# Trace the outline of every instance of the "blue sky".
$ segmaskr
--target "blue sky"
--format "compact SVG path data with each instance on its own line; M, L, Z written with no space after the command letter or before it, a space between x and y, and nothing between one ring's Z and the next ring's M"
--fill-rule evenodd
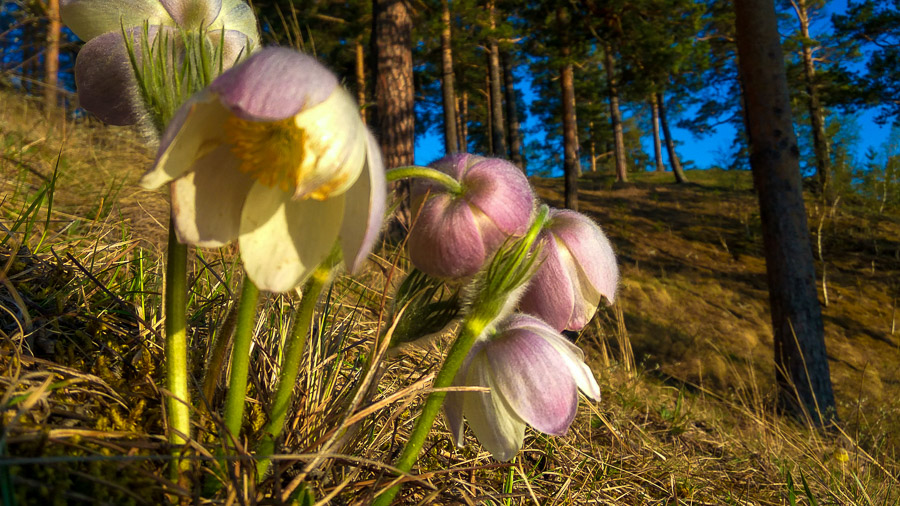
M677 150L683 161L693 161L695 168L708 168L722 162L724 152L729 152L735 135L735 129L730 125L725 124L714 129L711 134L698 138L688 131L673 126L672 132L678 146ZM876 112L872 110L864 110L859 113L856 121L859 128L859 143L856 149L856 156L861 157L870 147L879 148L887 139L890 132L890 125L878 125L875 121ZM415 155L415 163L424 165L443 155L443 140L440 122L426 134L417 137ZM813 38L831 29L830 17L832 13L846 11L847 0L832 0L823 12L818 15L811 27L811 35ZM531 88L528 81L524 79L517 82L517 86L523 93L527 104L539 98ZM646 152L652 154L652 140L649 133L643 140ZM535 126L535 119L529 116L529 122L525 124L526 128ZM627 117L631 112L626 110L624 113Z

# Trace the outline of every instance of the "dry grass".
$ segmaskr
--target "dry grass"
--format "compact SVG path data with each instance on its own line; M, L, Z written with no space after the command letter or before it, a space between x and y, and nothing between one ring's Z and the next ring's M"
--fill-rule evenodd
M604 401L584 404L567 437L553 438L529 431L525 449L510 463L496 463L470 436L465 449L455 449L440 422L399 501L406 504L789 504L895 504L899 497L895 453L900 430L895 309L900 272L900 223L896 211L882 216L855 205L826 208L823 242L829 300L825 313L828 343L843 432L823 434L772 413L772 350L757 213L747 173L692 173L699 183L679 188L655 174L637 176L638 183L614 186L606 177L587 175L583 180L582 207L603 225L619 253L624 276L617 308L604 308L578 340L602 385ZM2 416L0 490L13 490L19 504L157 504L178 495L183 503L276 504L308 494L324 504L365 504L396 477L388 466L404 442L449 342L444 337L388 355L369 378L362 367L389 328L390 293L408 264L387 245L362 277L340 279L321 304L275 475L255 487L248 459L232 461L230 486L212 490L222 386L196 411L193 456L206 464L195 466L189 489L168 480L161 368L161 248L167 209L163 193L141 191L134 183L152 156L132 130L69 121L51 126L21 97L0 93L0 209L5 238L0 249L0 375ZM190 343L198 399L210 348L230 309L238 282L232 250L198 256L191 270ZM246 434L253 440L262 426L277 373L282 342L290 327L294 297L268 296L255 335ZM20 219L51 179L59 161L52 211L46 198L32 211L35 220ZM559 181L535 180L541 198L559 204ZM353 395L360 380L377 385L359 399ZM228 367L211 372L222 382ZM810 201L814 225L821 216Z

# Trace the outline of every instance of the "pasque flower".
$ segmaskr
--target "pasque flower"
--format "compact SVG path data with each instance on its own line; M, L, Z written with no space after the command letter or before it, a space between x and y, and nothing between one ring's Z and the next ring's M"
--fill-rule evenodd
M411 186L412 212L415 221L408 238L409 255L414 265L427 274L443 278L467 277L475 274L506 239L512 235L521 235L527 229L531 219L534 197L528 182L522 171L509 162L501 159L485 158L468 154L450 155L432 163L431 167L449 175L460 183L461 191L456 194L440 184L426 179L415 180Z
M286 48L265 48L221 75L208 88L191 98L178 110L163 135L154 167L140 181L145 188L155 188L171 181L172 212L179 241L207 248L238 240L246 272L259 288L282 293L298 285L325 259L339 238L346 266L355 271L371 249L379 232L385 205L386 187L383 163L377 144L362 122L355 102L338 83L336 77L311 57Z
M528 315L517 314L509 317L498 325L497 330L475 342L453 382L454 386L487 387L487 392L469 391L448 393L444 405L445 413L452 436L458 447L464 444L463 417L467 419L477 439L497 460L506 461L512 458L522 446L526 423L545 434L564 435L575 417L578 403L578 389L593 400L600 401L600 390L588 366L584 363L582 351L541 320Z
M569 210L551 209L549 220L538 239L541 250L542 262L519 303L520 311L537 316L557 330L580 330L590 321L603 295L613 303L619 274L612 246L598 225L585 215Z
M141 117L142 109L136 80L123 37L123 29L138 43L146 22L151 45L157 36L164 33L175 43L180 44L182 39L177 29L204 32L210 45L224 44L220 49L225 68L230 67L242 53L246 54L253 47L258 46L259 38L256 19L250 7L242 0L61 0L60 10L63 21L86 43L76 56L75 75L80 105L107 123L119 125L135 124Z

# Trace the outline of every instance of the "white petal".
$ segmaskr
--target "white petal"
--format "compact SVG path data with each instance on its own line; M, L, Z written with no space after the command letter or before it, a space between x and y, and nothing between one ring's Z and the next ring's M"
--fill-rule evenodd
M223 0L219 14L215 21L208 28L211 33L219 30L224 27L227 30L234 30L243 33L248 37L253 49L259 49L259 33L257 27L257 19L249 5L242 0Z
M337 86L328 98L314 106L303 110L295 116L295 124L306 133L306 148L301 166L304 180L297 187L294 197L301 197L319 191L323 185L335 185L330 191L331 196L345 193L360 176L366 163L366 152L367 136L359 114L356 102L343 87Z
M196 162L192 171L171 183L172 212L175 219L177 236L180 242L203 247L218 247L238 238L240 228L242 207L254 181L239 170L240 160L233 156L227 145L221 145Z
M60 5L60 13L63 21L81 40L88 41L104 33L111 32L121 32L123 26L127 28L144 25L145 20L150 25L174 25L174 21L160 2L143 0L63 0Z
M356 182L345 194L345 216L340 235L341 244L346 267L352 273L357 271L372 249L381 229L385 213L387 188L383 161L377 142L370 133L366 130L366 167Z
M144 175L140 182L141 186L147 189L153 189L181 176L192 168L194 163L224 142L223 124L230 113L219 102L215 95L208 93L200 93L188 101L178 110L161 138L159 151L154 167Z
M471 392L448 392L445 398L443 406L448 427L453 441L460 448L464 446L463 416L464 402L465 397L471 395L475 394ZM465 358L452 383L453 387L462 386L471 386L466 384L466 379L468 375L468 370L472 360L484 345L484 341L476 341Z
M464 396L464 413L479 442L498 460L507 461L513 458L522 446L524 440L525 422L518 418L505 402L499 391L490 379L489 366L486 355L482 352L474 357L470 366L466 383L472 386L483 386L491 389L489 393L473 392Z
M275 292L287 292L303 282L325 258L335 245L343 215L344 199L340 196L322 201L312 200L292 200L288 193L256 183L252 188L244 204L241 219L239 242L245 269L249 277L260 289Z

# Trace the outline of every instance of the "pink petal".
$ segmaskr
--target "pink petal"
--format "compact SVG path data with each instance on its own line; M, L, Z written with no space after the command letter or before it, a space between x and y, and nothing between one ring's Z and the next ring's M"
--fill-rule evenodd
M508 235L520 235L526 231L531 221L534 199L529 182L522 171L507 161L495 158L480 160L468 170L462 180L466 193L464 198L480 209L503 232Z
M87 42L76 57L75 74L76 86L78 93L79 105L99 118L103 122L114 125L128 125L136 123L140 119L142 106L137 83L121 33L117 31L101 35Z
M599 295L605 296L610 302L614 302L615 294L618 282L619 272L612 246L598 225L585 215L567 210L556 210L550 215L553 222L552 231L568 249L574 259L578 269L583 292L588 295L596 292L597 296L594 306L599 303Z
M459 199L454 200L447 194L440 194L428 200L423 205L409 234L408 245L411 260L421 270L436 277L453 278L474 275L483 265L486 255L480 234L472 212L467 203Z
M464 447L463 411L465 396L474 394L471 392L447 392L443 406L448 428L451 434L451 438L458 447ZM466 384L466 379L468 375L468 370L472 360L484 345L484 341L476 341L465 358L452 383L453 387L464 386L471 386Z
M553 346L542 337L527 329L512 328L502 331L489 342L485 349L490 365L490 374L501 395L516 414L526 422L542 432L554 435L562 435L566 433L576 414L578 400L577 387L568 369L566 361Z
M340 236L345 265L351 273L357 272L362 263L371 251L381 230L386 206L386 183L384 166L380 150L373 135L366 130L367 142L367 159L365 167L357 182L345 193L345 211Z
M319 104L329 97L338 84L336 77L312 57L287 48L271 47L261 50L220 76L210 85L210 89L219 95L222 102L238 116L251 120L280 120L293 116L303 109Z
M519 302L519 309L524 312L540 318L558 331L565 329L569 323L575 302L575 293L568 271L562 263L559 253L557 243L551 234L544 232L541 241L543 262L533 277L524 295Z

